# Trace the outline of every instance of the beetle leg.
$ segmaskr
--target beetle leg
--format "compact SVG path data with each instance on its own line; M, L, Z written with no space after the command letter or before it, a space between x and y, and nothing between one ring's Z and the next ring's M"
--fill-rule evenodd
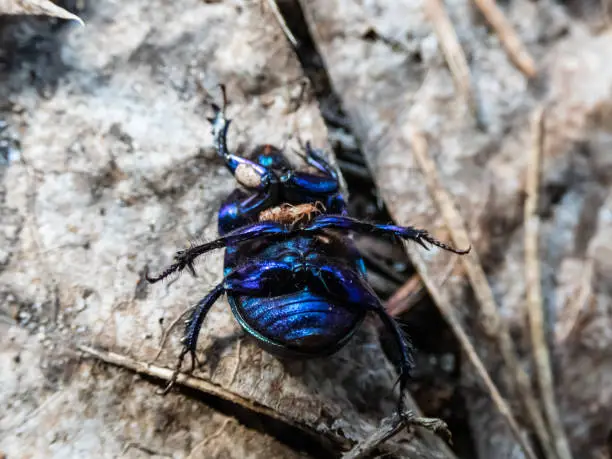
M400 397L398 403L398 409L401 414L404 391L408 383L410 370L413 366L412 347L408 338L399 325L397 321L389 315L374 292L360 273L354 270L332 262L321 260L321 266L311 267L311 284L313 289L322 295L346 302L359 308L364 308L378 315L383 324L393 335L400 353L400 360L399 364L400 370L399 380L400 386Z
M280 178L285 193L295 194L298 198L302 195L312 196L314 201L322 196L327 195L333 195L337 193L339 189L339 179L338 174L334 167L327 162L322 154L312 148L310 142L306 143L306 155L299 154L305 162L312 166L322 173L323 175L293 170L287 170Z
M214 145L218 155L224 159L227 167L239 183L245 187L252 190L265 190L274 180L273 174L266 168L252 161L229 152L227 144L227 135L231 120L225 117L225 110L227 103L225 89L222 85L223 99L223 107L213 104L211 104L214 112L213 117L207 119L211 124Z
M158 276L149 276L149 272L145 273L146 280L150 283L155 283L163 279L176 272L181 272L186 268L192 271L194 262L197 257L212 250L254 239L265 237L283 236L291 232L286 227L276 222L264 221L239 228L213 241L178 251L174 258L175 262L167 268Z
M225 283L223 282L215 287L212 291L197 304L190 318L186 322L185 334L182 342L192 358L192 371L195 366L195 351L200 329L201 329L202 323L207 313L215 302L225 291Z
M454 248L438 240L432 236L425 230L419 229L412 227L405 227L388 224L375 224L358 220L347 216L327 215L322 215L315 218L311 224L304 228L305 231L312 231L316 232L325 229L345 230L362 233L367 233L379 235L394 235L401 238L415 241L427 250L429 250L428 243L443 249L461 255L466 254L471 250L471 246L463 250Z
M317 150L312 148L310 141L306 142L306 156L299 154L307 163L323 173L326 176L333 178L337 183L339 178L336 169L332 165L328 163L324 156Z
M408 337L393 317L391 317L379 301L375 304L368 305L378 316L384 325L393 335L400 352L399 391L398 408L398 413L402 413L404 396L407 385L413 365L412 353L413 349Z
M249 224L258 220L259 214L266 209L270 208L277 200L277 186L271 186L264 190L258 191L252 194L248 195L242 190L238 189L233 192L220 208L218 222L219 234L223 235L231 231Z
M182 340L183 348L179 357L170 381L161 394L166 394L173 387L178 377L184 359L187 354L191 354L192 366L191 371L194 371L197 360L195 351L198 337L204 318L214 303L225 291L223 282L214 288L211 292L197 304L191 316L186 322L186 327L185 334Z
M186 324L184 335L182 340L183 348L179 357L170 381L162 393L167 393L176 382L185 357L189 353L192 363L191 372L195 369L197 360L196 353L197 342L203 321L213 305L224 292L246 295L258 296L284 292L288 285L278 281L292 271L289 263L263 260L249 262L238 267L225 276L224 280L210 291L196 306Z
M292 193L299 197L305 194L314 198L310 200L320 199L321 196L337 194L339 187L339 183L337 178L329 175L322 176L300 171L290 170L280 177L284 193Z

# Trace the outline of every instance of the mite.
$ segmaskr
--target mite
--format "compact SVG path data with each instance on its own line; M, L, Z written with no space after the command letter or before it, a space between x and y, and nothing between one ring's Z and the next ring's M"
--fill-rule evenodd
M319 215L326 211L324 206L319 200L313 204L309 203L296 205L285 203L273 208L262 211L259 215L259 221L274 221L280 223L290 224L294 226L300 223L308 223L313 219L313 215Z
M268 144L254 149L247 158L228 152L227 137L230 120L225 117L226 95L223 87L223 108L213 104L214 116L210 118L215 150L241 186L233 191L221 205L218 217L218 239L177 252L173 263L157 276L145 276L149 282L154 283L185 269L195 276L194 259L214 249L225 248L224 277L195 307L185 329L182 351L167 391L176 379L186 355L190 354L193 370L196 360L196 345L205 317L217 299L225 294L235 317L246 333L268 352L284 357L297 358L323 357L334 353L347 343L368 314L376 314L392 335L400 352L400 390L399 407L413 362L410 343L397 322L388 314L367 281L364 263L351 238L351 233L365 233L377 235L392 235L415 242L428 249L427 243L460 255L470 250L457 250L437 240L422 229L361 221L347 216L347 204L341 193L337 171L325 159L322 153L307 143L303 159L310 168L297 169L291 166L279 149Z

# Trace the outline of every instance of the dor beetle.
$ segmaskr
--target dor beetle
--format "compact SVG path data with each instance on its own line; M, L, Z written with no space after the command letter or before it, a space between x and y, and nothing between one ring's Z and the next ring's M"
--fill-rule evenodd
M291 166L280 150L270 145L259 146L247 157L241 157L228 151L226 138L230 122L225 116L226 96L223 88L223 107L213 104L214 116L210 119L215 150L241 186L230 194L221 205L218 217L218 239L177 252L171 265L157 276L145 276L149 282L154 283L185 269L195 276L194 260L199 256L214 249L226 247L223 280L196 305L186 327L182 342L184 346L168 390L176 379L185 356L189 353L194 367L196 345L204 318L217 299L226 293L233 313L244 330L262 347L273 354L294 358L320 357L332 354L348 342L368 313L375 313L392 334L400 352L400 394L403 393L412 364L411 347L399 325L386 311L367 281L364 263L351 238L350 233L390 235L417 242L427 250L427 243L458 254L470 251L451 248L420 229L361 221L347 216L347 206L340 189L338 174L321 153L307 144L302 158L310 168L297 169Z

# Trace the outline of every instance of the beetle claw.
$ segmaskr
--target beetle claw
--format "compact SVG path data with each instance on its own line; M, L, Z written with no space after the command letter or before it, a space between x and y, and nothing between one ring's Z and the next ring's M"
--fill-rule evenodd
M190 273L193 277L197 277L197 274L194 267L193 262L194 261L188 261L186 264L186 268L188 269Z

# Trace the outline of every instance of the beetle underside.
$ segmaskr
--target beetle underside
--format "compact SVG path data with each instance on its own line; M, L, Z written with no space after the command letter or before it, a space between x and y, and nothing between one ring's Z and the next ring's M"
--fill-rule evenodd
M303 158L310 170L292 168L279 149L269 145L259 146L246 158L228 152L226 139L230 121L225 116L226 98L223 90L224 100L223 108L213 105L214 115L210 120L216 150L241 186L232 192L220 206L218 223L219 239L178 252L173 263L157 277L147 277L148 282L156 282L174 273L186 269L195 275L193 264L197 257L216 248L226 248L223 280L197 304L187 324L183 341L184 347L168 390L176 379L185 356L189 353L194 367L197 340L206 314L221 295L227 294L234 315L245 331L269 352L290 357L320 357L333 353L346 344L367 313L374 312L393 335L400 352L400 395L404 390L413 361L409 341L396 322L386 311L367 281L363 261L350 236L351 232L391 235L416 242L428 249L427 243L461 255L470 251L451 248L419 229L359 221L348 216L346 203L341 193L337 172L325 159L322 153L307 143Z

